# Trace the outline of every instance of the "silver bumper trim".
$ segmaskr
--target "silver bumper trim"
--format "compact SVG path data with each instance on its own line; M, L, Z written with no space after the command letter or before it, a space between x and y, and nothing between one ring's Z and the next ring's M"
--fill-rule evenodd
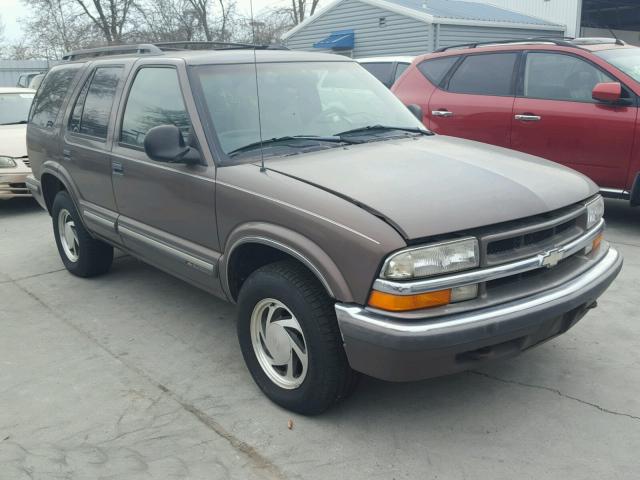
M555 263L571 256L590 245L593 241L604 229L605 221L601 220L598 224L583 235L549 252L544 252L522 260L487 268L422 280L417 281L401 282L382 279L376 279L372 288L378 291L399 295L411 295L485 282L523 273L548 266L549 259L553 255Z
M614 267L619 260L619 253L614 248L610 248L606 255L593 267L583 274L559 288L502 306L456 315L452 318L445 317L430 319L428 323L408 323L391 319L369 311L360 306L341 304L335 304L336 313L339 320L343 319L362 324L400 333L423 334L454 327L467 326L495 318L521 313L567 297L597 281Z

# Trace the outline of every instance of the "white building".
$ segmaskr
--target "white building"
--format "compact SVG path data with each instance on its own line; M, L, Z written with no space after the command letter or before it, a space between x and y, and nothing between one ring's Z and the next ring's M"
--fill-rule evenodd
M564 25L566 36L574 37L579 36L611 36L610 29L614 29L615 35L632 44L640 44L640 0L473 0L477 2L492 5L544 19L552 23Z

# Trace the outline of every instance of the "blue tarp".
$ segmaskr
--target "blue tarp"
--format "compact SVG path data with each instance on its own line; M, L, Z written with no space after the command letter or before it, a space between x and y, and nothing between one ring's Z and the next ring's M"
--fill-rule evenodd
M329 36L313 45L314 48L327 49L353 49L354 47L355 35L353 30L342 30L340 31L332 32Z

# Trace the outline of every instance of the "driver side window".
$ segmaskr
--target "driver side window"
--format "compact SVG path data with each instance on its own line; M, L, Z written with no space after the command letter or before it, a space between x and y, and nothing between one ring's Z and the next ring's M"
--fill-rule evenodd
M174 68L160 67L145 67L138 71L130 90L122 121L120 144L137 148L143 148L145 136L151 128L162 125L174 125L181 129L186 142L191 126L184 103L178 79L177 72Z
M524 78L524 96L528 98L585 102L593 103L592 90L599 83L617 81L612 78L591 64L585 61L570 55L551 53L527 53L526 68Z

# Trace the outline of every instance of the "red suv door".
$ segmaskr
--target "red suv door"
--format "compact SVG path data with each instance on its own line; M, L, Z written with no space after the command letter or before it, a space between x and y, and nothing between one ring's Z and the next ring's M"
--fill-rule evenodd
M515 94L515 71L520 55L517 51L500 53L484 53L464 56L450 74L443 81L440 88L431 95L428 108L429 128L440 134L460 137L505 147L509 147L512 113Z
M513 110L514 117L511 138L511 148L559 162L584 173L604 188L624 189L632 150L637 110L634 106L603 104L592 99L592 91L596 84L604 82L616 82L617 80L587 60L575 55L560 52L541 51L527 53Z

